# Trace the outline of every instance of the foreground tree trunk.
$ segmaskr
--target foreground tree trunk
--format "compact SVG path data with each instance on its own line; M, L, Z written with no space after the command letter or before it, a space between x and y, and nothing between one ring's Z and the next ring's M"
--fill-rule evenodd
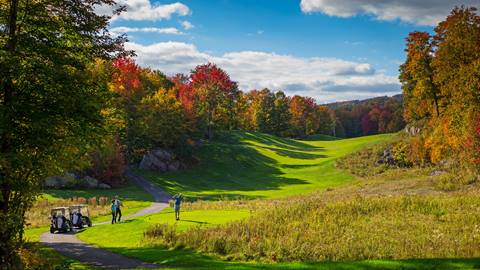
M12 186L11 179L9 177L10 173L6 172L7 166L0 164L0 178L2 191L0 201L0 223L2 227L0 237L0 264L2 268L11 268L15 267L16 262L14 254L16 249L15 242L11 240L15 238L15 224L11 224L9 216L11 212L10 206ZM8 66L3 66L1 73L3 77L2 83L3 97L3 125L0 136L1 140L0 155L7 156L12 154L11 129L13 128L11 122L13 87L13 81L11 75L11 71ZM7 53L7 57L14 57L16 49L16 37L18 6L18 0L10 0L9 5L8 22L6 26L8 30L8 37L5 50Z

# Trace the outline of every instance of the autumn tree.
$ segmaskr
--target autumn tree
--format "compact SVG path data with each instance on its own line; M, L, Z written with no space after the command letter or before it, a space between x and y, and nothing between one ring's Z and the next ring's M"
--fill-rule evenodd
M7 269L17 269L16 252L21 242L25 219L25 213L39 193L40 183L45 176L59 173L64 169L74 167L75 161L91 151L104 132L104 118L102 112L110 97L105 80L94 75L91 68L96 59L108 59L122 52L123 37L113 38L108 33L108 17L97 15L94 11L97 5L114 5L113 1L108 0L90 1L46 1L6 0L0 6L0 184L1 188L0 205L0 264Z
M333 113L327 106L317 106L316 111L317 116L319 123L318 133L328 135L333 135L333 131L335 127L335 121Z
M433 77L432 63L433 55L433 45L429 33L425 32L412 32L407 39L407 60L400 68L400 79L403 85L404 100L405 108L405 118L408 120L420 120L434 115L439 116L440 112L439 108L440 96L439 90L434 82Z
M290 128L289 124L291 116L289 110L289 99L282 90L275 93L274 104L274 108L272 118L272 130L275 135L280 136L285 136Z
M228 111L238 94L237 84L231 80L228 74L214 64L211 63L197 66L192 72L190 76L191 86L195 93L197 103L196 106L199 117L202 121L206 135L209 139L213 138L215 127L228 127L231 123L227 122L232 119Z
M176 98L174 94L160 88L156 93L150 96L147 96L142 99L140 110L141 116L139 120L144 127L144 133L141 137L145 144L148 144L149 148L161 147L165 147L169 148L183 142L182 138L187 134L187 128L185 118L185 113L180 102Z
M447 157L453 157L460 165L469 164L478 169L474 161L479 152L477 131L480 102L479 96L480 82L480 18L477 14L476 8L463 6L453 9L449 16L435 27L435 33L432 38L426 33L412 32L407 40L407 59L401 70L401 80L406 102L405 110L406 116L417 115L427 118L426 126L422 135L424 139L424 148L429 154L429 160L434 163L438 162ZM435 110L428 109L426 104L435 104ZM407 117L407 121L411 122L417 117Z
M290 125L294 136L298 137L302 137L306 135L314 133L314 127L315 123L312 112L313 114L316 104L313 98L307 97L303 97L296 95L291 98L289 105L289 111L291 116L290 121Z

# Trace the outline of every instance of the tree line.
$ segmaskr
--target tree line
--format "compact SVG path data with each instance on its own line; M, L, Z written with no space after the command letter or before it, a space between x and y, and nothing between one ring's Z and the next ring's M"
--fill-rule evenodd
M102 67L97 69L105 71L110 79L110 88L116 95L113 108L116 113L111 122L121 143L125 148L129 161L138 160L147 150L155 147L174 148L183 148L187 141L201 138L212 139L217 130L240 130L262 132L287 137L301 138L315 134L322 134L340 137L352 137L399 131L403 127L401 98L377 98L359 102L345 102L341 104L318 105L313 98L295 95L289 97L283 92L266 89L243 92L224 70L212 63L197 66L188 74L178 74L169 78L160 71L139 67L131 57L122 57L109 62L104 62Z
M480 151L480 19L476 8L463 6L453 9L449 16L435 27L433 35L427 32L411 32L406 39L406 62L400 66L400 78L402 85L404 100L404 116L408 125L421 130L420 134L411 138L409 154L412 161L419 164L431 163L446 166L455 171L453 175L462 183L470 183L479 179Z

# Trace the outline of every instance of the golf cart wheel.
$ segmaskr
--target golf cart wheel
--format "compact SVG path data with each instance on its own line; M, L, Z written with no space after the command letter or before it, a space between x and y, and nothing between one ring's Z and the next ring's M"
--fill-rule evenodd
M51 225L50 229L50 233L53 234L54 234L55 230Z
M87 219L87 223L88 227L91 227L92 225L91 221L88 217Z

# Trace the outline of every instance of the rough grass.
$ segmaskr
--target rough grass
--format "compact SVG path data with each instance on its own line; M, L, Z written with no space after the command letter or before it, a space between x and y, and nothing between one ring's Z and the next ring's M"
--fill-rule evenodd
M153 172L140 172L171 194L182 192L189 201L198 199L209 200L275 198L297 195L350 183L354 178L349 173L335 168L335 160L367 145L390 139L393 135L378 135L352 139L338 140L333 140L329 137L321 136L316 140L304 141L281 138L266 134L242 132L232 132L212 143L204 145L197 151L200 164L194 168L180 172L160 174Z
M361 260L447 258L473 258L480 257L480 191L464 193L446 194L437 196L357 197L339 200L322 193L305 197L299 197L292 201L271 203L267 210L258 212L250 218L223 226L208 229L194 228L175 234L153 235L169 247L185 247L222 256L228 259L275 262L300 261L344 261Z

